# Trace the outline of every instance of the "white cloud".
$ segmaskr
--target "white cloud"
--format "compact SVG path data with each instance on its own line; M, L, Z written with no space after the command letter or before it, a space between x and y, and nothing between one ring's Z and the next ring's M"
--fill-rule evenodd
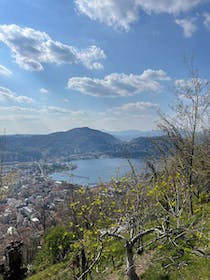
M210 13L205 13L203 14L204 20L204 24L209 30L210 28Z
M103 50L95 46L92 46L77 52L78 60L85 66L89 69L94 69L98 70L103 69L103 65L99 62L98 61L106 58L106 56Z
M4 112L3 116L7 112L9 115L14 114L23 114L25 117L34 115L34 117L42 117L44 114L45 116L47 115L50 117L52 117L52 115L65 115L67 118L68 114L70 116L75 116L84 112L82 111L73 111L62 107L54 106L33 107L23 107L19 105L17 106L0 106L0 109L1 113Z
M79 110L72 110L65 108L54 106L39 107L39 108L34 107L10 106L0 106L0 127L7 127L7 133L45 133L49 133L55 131L62 131L77 127L88 126L97 129L105 128L111 130L140 129L148 130L154 128L155 119L157 118L156 112L157 104L148 102L137 102L124 104L118 107L113 107L103 111Z
M170 79L167 75L163 70L153 70L149 69L145 71L140 75L128 74L130 75L123 74L113 73L104 77L104 79L97 79L86 77L74 77L69 79L67 87L70 89L78 91L81 93L93 96L102 97L131 96L142 92L149 91L160 91L161 87L160 81L167 81Z
M154 129L155 125L155 121L157 118L157 110L159 107L159 105L155 103L140 101L136 102L132 102L124 104L118 107L114 107L109 109L98 115L97 119L94 124L100 127L106 127L107 129L114 130L138 129L147 130Z
M152 80L167 81L171 79L167 76L167 74L162 69L158 70L157 70L148 69L144 71L140 77L142 78L140 79L147 80Z
M192 35L197 29L196 25L195 24L195 19L193 18L191 19L176 19L175 22L183 29L184 35L186 38L190 38Z
M79 50L73 47L74 46L67 45L57 41L53 41L47 33L38 31L31 28L23 28L17 25L11 24L13 25L0 25L0 41L4 42L10 49L15 60L18 65L22 68L26 70L35 71L39 71L43 70L43 63L70 64L82 64L86 67L90 69L99 69L104 68L100 61L106 58L105 54L103 50L95 46L91 46L85 49Z
M62 107L52 106L48 106L46 107L40 111L46 113L59 114L64 114L73 112L68 109Z
M100 1L102 0L95 1L87 0L75 0L75 1L78 11L86 15L93 20L97 20L108 25L109 26L113 26L118 29L128 30L131 24L138 20L138 7L135 0L123 0L119 1L107 0Z
M140 111L149 109L153 109L158 107L158 104L149 102L144 102L142 101L138 102L133 102L125 104L120 107L117 108L123 111L129 111L131 112L136 111Z
M177 14L181 12L185 12L195 7L199 4L201 4L207 1L199 0L157 0L136 0L137 4L142 7L145 11L151 13L151 12L160 13L166 13Z
M12 72L7 68L2 65L0 65L0 75L8 76L12 75Z
M142 10L149 14L152 13L163 13L178 14L182 12L186 12L200 4L204 2L209 2L209 0L169 0L120 0L75 0L76 7L79 12L89 17L90 19L99 21L117 29L128 31L131 24L135 23L139 18L140 10Z
M149 116L156 114L157 110L159 107L159 105L155 103L140 101L136 102L132 102L124 104L118 107L111 108L104 112L104 116L108 116L112 118L119 118L119 121L121 121L124 123L123 119L130 119L130 121L131 123L133 119L138 119L138 116L140 119L143 115L144 117L149 115L151 115Z
M44 88L40 88L40 90L39 91L44 94L47 94L48 92L48 90Z
M33 108L18 106L0 106L0 110L4 117L7 114L11 115L13 113L19 114L20 113L37 113L37 109ZM1 114L0 117L2 118Z
M9 89L4 87L0 87L0 100L6 100L19 103L25 103L30 104L34 102L34 100L26 96L18 96L13 92Z
M28 133L35 134L44 133L44 134L56 131L60 131L67 130L74 127L88 126L88 119L85 112L80 110L74 111L65 108L53 106L41 107L38 108L34 107L24 107L17 105L19 106L0 106L0 127L7 127L7 134L24 133Z

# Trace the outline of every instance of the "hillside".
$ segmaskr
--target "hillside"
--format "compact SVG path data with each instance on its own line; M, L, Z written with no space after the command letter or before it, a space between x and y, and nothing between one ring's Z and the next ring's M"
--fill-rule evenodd
M87 127L77 128L64 132L58 132L46 135L14 135L8 136L1 142L6 142L1 145L1 155L4 161L36 161L42 159L64 158L69 159L76 156L85 156L94 157L102 155L106 155L112 157L126 157L130 158L151 156L157 153L154 143L155 142L163 137L140 137L130 141L131 142L124 142L109 134L98 130L91 129Z
M43 158L63 157L67 157L73 154L105 153L109 151L113 150L115 145L119 145L121 141L110 135L106 133L88 128L84 127L82 128L77 128L64 132L58 132L46 135L22 135L6 136L6 143L2 150L3 150L3 156L5 161L28 161L39 160Z
M167 137L165 136L156 136L154 137L139 137L134 139L127 142L127 141L122 142L118 150L114 151L113 151L112 155L113 153L116 157L135 158L145 158L154 157L152 156L158 157L160 154L160 149L166 151L166 153L169 149L170 145Z

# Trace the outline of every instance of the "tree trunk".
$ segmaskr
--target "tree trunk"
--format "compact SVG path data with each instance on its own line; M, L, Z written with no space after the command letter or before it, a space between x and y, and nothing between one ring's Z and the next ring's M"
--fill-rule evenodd
M139 278L137 274L136 273L134 262L133 255L133 247L127 240L126 245L126 251L127 267L127 272L128 280L139 280Z
M81 251L81 263L82 273L84 273L87 268L87 264L86 261L87 263L86 258L84 246ZM82 278L82 280L86 280L87 279L87 275L85 274Z

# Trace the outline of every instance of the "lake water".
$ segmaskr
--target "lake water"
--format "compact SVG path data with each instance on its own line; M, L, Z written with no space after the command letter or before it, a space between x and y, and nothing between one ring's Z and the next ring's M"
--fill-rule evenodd
M65 181L75 184L88 185L95 185L101 182L107 182L113 177L118 179L132 171L127 159L115 158L101 158L100 159L96 159L76 160L71 162L77 166L76 170L56 173L51 174L50 177L54 179L54 180ZM138 159L132 159L131 162L134 167L136 172L141 173L144 171L145 161Z

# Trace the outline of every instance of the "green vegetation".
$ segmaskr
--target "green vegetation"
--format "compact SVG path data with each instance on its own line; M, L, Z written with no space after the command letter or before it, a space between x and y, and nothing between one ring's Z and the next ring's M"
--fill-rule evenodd
M53 228L46 233L44 237L44 245L42 250L38 254L35 261L35 265L39 268L37 269L42 269L46 267L50 264L53 264L60 261L63 261L68 253L71 252L71 247L72 243L75 239L75 235L71 232L69 232L67 228L64 226L58 226Z
M189 208L185 200L185 191L183 187L187 180L179 174L176 174L176 178L172 177L167 178L161 175L156 184L152 187L147 184L133 182L135 178L124 179L120 182L113 184L113 191L103 185L97 189L80 189L74 192L70 206L68 234L65 227L55 228L46 235L45 242L41 253L45 255L41 260L38 255L34 267L36 271L45 270L28 279L77 279L84 272L94 264L91 269L92 279L106 279L112 275L117 279L126 279L126 258L132 257L138 274L138 267L144 266L140 273L142 279L208 279L209 275L210 253L209 234L210 224L209 215L210 211L209 196L203 192L199 199L195 197L193 201L194 207L194 215L189 214ZM56 261L60 262L62 258L63 262L55 266L49 265ZM154 252L145 264L144 260L150 253ZM64 243L63 236L70 237ZM53 269L57 269L57 273L52 273ZM174 192L174 185L179 192ZM131 275L129 279L134 279L135 276ZM67 251L61 252L65 246Z
M209 130L203 129L209 126L204 124L207 119L208 108L206 104L209 91L204 81L196 77L193 72L191 79L177 86L177 102L174 109L176 115L174 120L162 114L160 126L167 134L170 143L167 147L168 151L159 146L159 150L162 156L157 165L153 162L148 163L149 170L147 175L138 176L133 168L130 176L108 185L102 184L96 188L81 188L73 191L69 199L68 215L63 218L67 226L54 228L45 236L43 246L32 267L37 274L27 279L75 279L79 280L100 279L126 279L130 280L149 279L159 280L168 279L199 279L203 280L210 279L210 202L209 143Z

